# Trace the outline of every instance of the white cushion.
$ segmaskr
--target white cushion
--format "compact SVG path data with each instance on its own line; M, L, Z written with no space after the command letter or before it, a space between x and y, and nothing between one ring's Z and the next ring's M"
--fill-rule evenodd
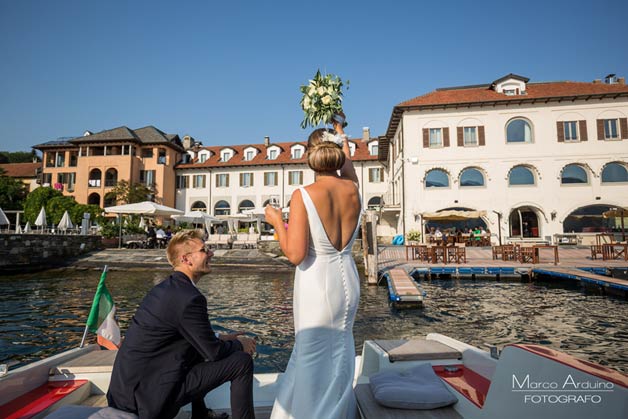
M379 404L389 407L403 409L432 409L446 406L456 403L457 399L449 390L433 370L430 364L426 363L405 371L384 371L370 376L370 387L374 397Z

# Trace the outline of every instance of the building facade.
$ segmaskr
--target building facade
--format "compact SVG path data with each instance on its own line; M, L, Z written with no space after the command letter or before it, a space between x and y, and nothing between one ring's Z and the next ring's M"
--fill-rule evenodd
M264 207L269 203L275 203L282 207L289 207L292 194L298 188L314 182L314 172L308 168L305 157L306 142L290 142L272 143L267 136L263 144L199 147L189 151L190 161L176 166L176 208L187 211L200 210L216 216L237 214L244 210ZM366 128L362 139L351 139L349 143L352 154L352 159L360 184L363 207L378 207L387 188L386 184L387 180L383 165L378 160L378 140L370 138Z
M156 194L147 198L171 207L175 206L175 175L174 168L185 153L178 135L166 134L152 126L132 130L126 127L121 127L96 133L87 132L81 137L65 140L47 142L32 147L42 152L43 165L41 183L62 191L64 195L73 196L77 202L84 204L94 204L103 207L118 204L110 192L120 180L124 180L130 183L141 183L153 189Z
M29 192L35 189L40 185L36 182L41 171L42 163L40 162L33 162L31 163L12 163L0 164L0 171L4 171L5 175L21 181L21 182L25 184L27 192Z
M483 223L493 233L493 240L524 238L555 241L564 233L604 231L603 211L616 207L628 207L628 89L623 78L608 77L591 83L573 82L530 83L527 78L511 74L486 85L439 89L394 106L386 135L380 147L380 160L386 164L390 179L389 188L385 195L381 222L404 235L411 229L425 232L425 214L451 209L485 211L478 223Z

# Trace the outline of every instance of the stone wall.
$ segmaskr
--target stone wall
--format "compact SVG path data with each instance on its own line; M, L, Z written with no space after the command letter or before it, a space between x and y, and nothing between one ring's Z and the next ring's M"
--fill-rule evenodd
M88 252L102 247L101 236L85 235L57 235L35 234L0 234L0 273L35 271L57 266L63 266L68 264L77 257Z

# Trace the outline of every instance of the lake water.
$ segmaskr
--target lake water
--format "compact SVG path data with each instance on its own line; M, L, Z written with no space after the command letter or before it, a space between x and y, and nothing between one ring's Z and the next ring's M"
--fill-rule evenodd
M407 338L438 332L475 345L483 344L532 343L545 345L623 371L628 371L628 328L624 325L628 314L628 303L624 300L584 293L578 289L516 282L453 280L436 280L422 284L426 293L425 308L396 312L387 305L387 288L363 286L354 332L358 354L365 339L388 339ZM15 367L79 345L100 272L65 270L15 276L0 276L0 363L10 363ZM292 302L292 273L281 272L277 273L215 269L213 273L200 281L199 287L207 296L210 316L216 331L244 330L258 340L258 354L255 360L256 372L284 371L293 343ZM165 276L165 272L110 271L106 281L118 308L119 322L124 333L137 306L154 281Z

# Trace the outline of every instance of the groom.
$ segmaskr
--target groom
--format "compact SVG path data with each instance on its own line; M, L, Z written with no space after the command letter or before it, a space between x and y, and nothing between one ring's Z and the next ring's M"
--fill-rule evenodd
M168 260L175 271L163 281L151 289L136 312L115 360L107 397L109 406L137 414L142 418L174 418L182 405L192 402L192 419L219 417L205 407L203 399L209 391L228 381L231 381L231 405L233 418L254 418L252 389L253 365L251 356L255 350L255 341L239 334L215 336L208 318L206 299L196 287L201 276L210 272L210 260L213 254L205 245L199 230L190 230L176 234L170 241L167 250Z

